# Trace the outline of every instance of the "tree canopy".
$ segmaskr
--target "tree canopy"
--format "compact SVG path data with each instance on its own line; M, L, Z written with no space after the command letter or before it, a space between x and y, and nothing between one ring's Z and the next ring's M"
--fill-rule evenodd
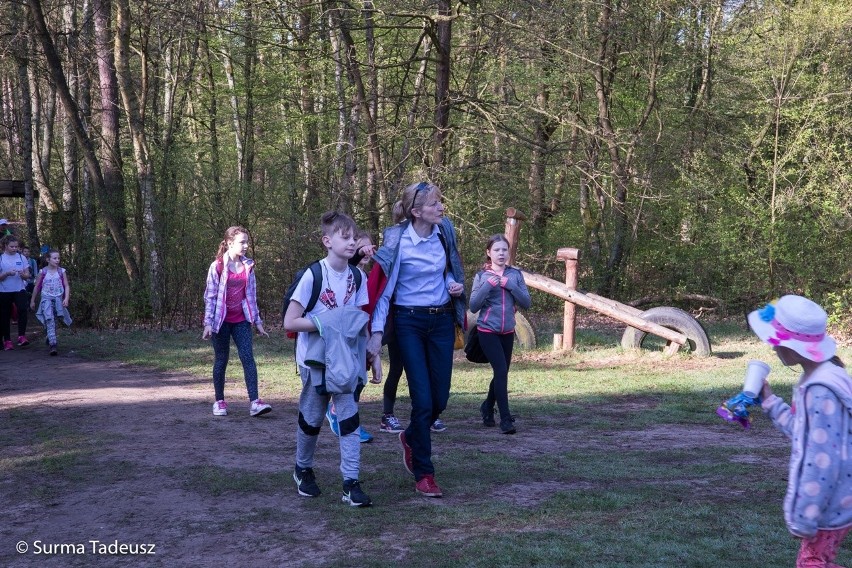
M295 269L322 253L316 233L319 215L327 209L345 210L378 240L402 187L423 178L440 184L471 272L481 264L488 235L502 231L507 206L526 213L517 265L562 279L555 249L570 246L582 249L580 286L616 299L697 295L718 298L730 309L746 309L786 292L800 292L821 301L838 321L848 315L852 294L845 252L852 244L847 141L852 139L850 1L658 0L429 1L249 0L14 0L0 6L0 178L24 180L28 198L4 201L1 215L25 221L25 241L57 247L75 280L80 319L101 325L135 320L177 325L197 323L206 271L227 226L244 225L252 235L250 254L258 261L261 305L274 312Z

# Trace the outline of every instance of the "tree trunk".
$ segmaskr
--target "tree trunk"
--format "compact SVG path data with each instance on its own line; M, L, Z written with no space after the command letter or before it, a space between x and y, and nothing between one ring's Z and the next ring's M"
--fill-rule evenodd
M313 72L311 65L310 47L313 31L313 22L312 13L314 9L314 3L310 0L299 0L298 13L298 23L295 34L297 46L300 55L297 62L297 66L299 78L299 98L300 102L302 137L303 175L305 186L302 205L315 202L318 196L316 165L319 141L314 95Z
M550 153L550 140L558 125L557 121L548 117L549 90L542 84L536 97L537 111L542 116L535 118L534 137L533 145L531 150L530 167L528 179L528 187L530 195L530 222L537 229L542 229L545 225L548 214L545 190L547 161ZM547 49L542 50L547 56Z
M435 110L433 148L431 169L438 174L443 169L446 155L446 142L449 135L449 125L450 103L449 90L451 71L451 62L450 58L452 33L451 4L450 0L438 0L438 14L436 26L436 42L437 58L435 76Z
M401 147L399 160L392 177L392 185L387 189L397 196L405 183L405 177L409 163L411 152L411 134L414 130L417 115L421 99L425 93L426 81L426 75L432 44L425 28L420 40L423 45L423 54L415 77L411 101L406 120L406 128ZM395 199L386 193L385 198L386 213L391 213Z
M150 155L144 120L139 101L132 79L129 60L130 44L130 8L128 0L117 0L117 33L115 43L116 73L133 143L133 152L139 192L142 204L142 225L146 244L149 282L149 297L153 315L157 318L162 315L164 288L163 269L161 264L158 212L158 206L155 193L156 172Z
M80 253L79 260L83 266L91 261L93 255L97 221L96 216L98 190L95 186L95 180L89 167L83 167L81 173L82 237L80 243ZM85 137L91 140L92 126L92 97L91 76L82 65L78 65L79 85L79 99L71 99L79 101L79 115L84 121ZM83 0L81 34L83 40L79 47L85 61L94 61L94 30L91 0ZM66 116L75 135L76 131L74 124L74 109L70 108L66 110ZM77 138L77 150L80 151L80 142Z
M134 251L127 242L126 229L125 187L120 142L119 96L113 51L113 42L111 30L112 18L112 0L93 0L93 12L95 36L95 51L97 56L101 107L101 135L100 158L104 183L104 194L101 199L103 211L109 210L122 235L127 247L126 252L118 251L123 256L127 253L131 255L133 270L136 276L134 284L141 285L138 267L141 261L141 254L138 249Z
M69 217L73 217L76 207L75 189L79 180L78 171L78 165L79 155L74 134L72 122L69 116L69 111L62 106L63 181L62 186L62 209ZM66 51L69 55L69 64L71 68L68 74L68 86L72 97L76 98L78 94L78 66L70 54L75 54L78 46L76 39L76 30L77 26L75 9L70 3L63 8L64 31L66 40Z
M339 35L339 40L346 58L346 66L350 79L354 85L356 105L360 109L364 119L364 124L367 134L367 142L368 162L375 173L373 178L377 184L384 184L384 174L380 147L375 116L371 112L365 88L356 54L355 44L348 26L340 9L335 2L330 2L328 11L333 27ZM378 191L382 192L384 187L379 187Z
M31 145L33 173L32 180L33 186L39 193L41 202L48 211L53 212L58 210L57 200L52 190L49 177L53 140L53 126L55 119L56 99L56 90L53 84L49 84L47 101L41 97L41 90L34 70L28 66L28 91L30 95L29 107L31 115Z
M72 97L55 47L46 25L40 0L27 0L35 30L44 52L49 72L57 87L58 93L63 104L73 118L75 134L83 151L87 169L90 173L95 190L104 206L102 212L106 224L115 243L124 264L128 276L132 282L138 282L140 277L138 266L125 236L123 217L116 215L116 210L108 205L114 197L110 194L114 187L107 186L104 175L93 145L81 121L76 102Z
M30 71L27 55L30 51L28 43L29 34L25 34L18 41L14 49L18 78L21 88L20 104L21 132L21 170L24 183L25 199L25 214L27 225L27 239L32 251L36 252L40 247L37 230L36 207L33 190L33 127L31 99L29 80ZM25 29L30 28L25 19L19 12L18 7L13 7L15 19L21 23L21 27Z
M367 96L366 106L375 123L378 120L378 76L376 66L376 51L374 14L375 10L373 2L369 0L364 0L363 5L364 26L369 90ZM367 187L365 208L367 212L370 225L375 227L379 226L379 216L378 203L380 191L384 192L386 186L378 176L383 175L381 166L373 161L373 154L369 154L367 173Z
M351 80L347 81L344 76L348 76L343 59L345 55L341 42L331 25L328 25L328 34L332 57L334 61L334 76L337 99L338 130L334 161L334 171L341 172L339 180L333 183L333 200L338 201L343 201L345 195L352 195L356 186L356 172L355 149L357 142L357 129L358 111L350 102L347 96L347 84L352 84ZM371 221L370 230L377 234L378 226L373 227Z

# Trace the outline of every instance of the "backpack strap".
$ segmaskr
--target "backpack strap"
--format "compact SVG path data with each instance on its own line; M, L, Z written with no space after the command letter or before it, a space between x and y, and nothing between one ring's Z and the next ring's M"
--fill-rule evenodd
M315 261L309 265L309 268L313 277L313 283L311 293L308 304L305 308L303 315L311 311L315 306L320 295L323 277L320 261Z
M356 293L360 289L362 282L362 274L361 270L356 267L358 266L350 266L350 270L352 271L354 280L356 285Z
M450 256L450 251L445 236L444 237L440 224L438 227L438 236L444 250L446 262L444 272L445 276L450 270L451 265Z

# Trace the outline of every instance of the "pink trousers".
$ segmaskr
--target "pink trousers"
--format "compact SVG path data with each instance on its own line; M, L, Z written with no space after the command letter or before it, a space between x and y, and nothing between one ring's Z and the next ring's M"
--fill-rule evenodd
M840 545L852 527L835 530L819 530L813 538L809 539L802 539L801 547L797 559L796 568L843 568L833 562L836 557Z

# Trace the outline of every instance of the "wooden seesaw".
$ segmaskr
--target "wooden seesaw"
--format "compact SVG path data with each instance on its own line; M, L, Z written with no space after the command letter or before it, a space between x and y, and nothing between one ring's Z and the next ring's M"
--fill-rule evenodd
M622 348L635 349L641 348L648 334L655 335L667 341L662 352L669 357L683 347L696 356L709 356L711 352L709 338L701 325L692 315L678 308L664 306L643 310L594 294L577 291L578 276L579 250L575 248L560 248L557 252L557 259L566 261L566 278L564 283L521 269L527 286L555 296L565 301L563 323L563 333L554 335L554 350L575 348L576 305L592 310L617 320L627 325L621 341ZM504 234L509 242L509 263L511 264L516 256L520 226L525 216L514 208L508 208ZM527 319L517 313L516 338L522 347L535 348L535 336Z

